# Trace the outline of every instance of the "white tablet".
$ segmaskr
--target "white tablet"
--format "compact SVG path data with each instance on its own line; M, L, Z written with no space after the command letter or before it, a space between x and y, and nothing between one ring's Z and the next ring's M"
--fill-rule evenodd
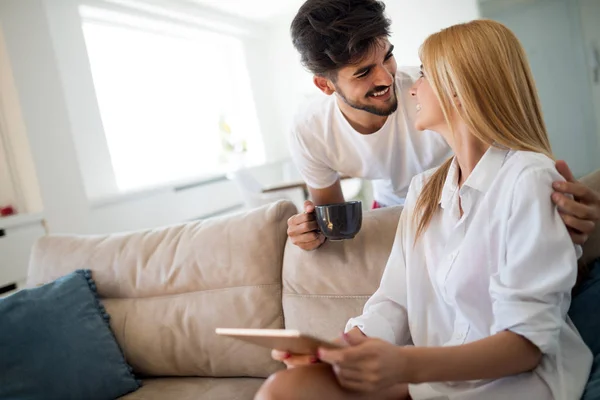
M297 330L275 329L239 329L217 328L215 332L219 335L228 336L271 349L276 349L282 351L286 351L292 354L305 355L316 355L319 348L327 348L332 349L344 347L342 345L320 339L313 336L302 333Z

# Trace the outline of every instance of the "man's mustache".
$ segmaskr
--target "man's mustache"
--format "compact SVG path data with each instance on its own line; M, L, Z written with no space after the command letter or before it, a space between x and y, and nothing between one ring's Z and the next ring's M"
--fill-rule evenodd
M391 88L392 85L388 86L381 86L375 87L371 92L370 90L367 94L367 97L371 96L375 93L377 93L387 89L387 88Z

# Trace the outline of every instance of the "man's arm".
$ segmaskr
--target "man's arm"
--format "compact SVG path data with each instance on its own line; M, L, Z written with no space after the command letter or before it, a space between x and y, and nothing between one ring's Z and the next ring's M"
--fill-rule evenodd
M321 246L325 240L324 235L318 231L314 213L315 205L342 203L344 199L339 178L334 184L329 187L322 189L316 189L309 186L308 188L313 202L307 200L304 204L304 212L293 216L288 221L288 228L287 232L292 243L305 250L313 250Z
M344 202L344 198L339 178L334 184L326 188L322 189L316 189L309 186L308 188L313 204L316 205L331 204L340 203Z

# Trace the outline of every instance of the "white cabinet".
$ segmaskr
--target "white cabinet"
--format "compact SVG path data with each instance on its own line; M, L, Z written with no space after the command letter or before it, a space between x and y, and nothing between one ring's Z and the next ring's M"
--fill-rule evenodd
M36 240L45 234L42 217L38 215L33 216L26 215L3 218L0 218L0 288L11 284L24 282L26 278L29 259L32 246Z

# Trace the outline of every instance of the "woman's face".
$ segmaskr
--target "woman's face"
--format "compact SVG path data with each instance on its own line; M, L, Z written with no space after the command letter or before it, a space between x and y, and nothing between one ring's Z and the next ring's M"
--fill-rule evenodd
M415 122L415 128L419 130L433 130L440 133L447 130L447 124L445 119L439 102L428 80L426 71L423 70L423 66L421 66L420 77L414 84L410 91L411 95L416 99L417 112Z

